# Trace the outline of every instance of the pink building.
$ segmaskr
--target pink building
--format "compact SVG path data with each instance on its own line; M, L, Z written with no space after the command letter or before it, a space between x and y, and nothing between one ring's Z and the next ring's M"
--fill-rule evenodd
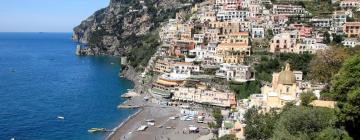
M301 24L290 24L289 29L292 30L298 30L298 34L300 38L304 38L309 37L312 35L312 31L313 31L312 27Z

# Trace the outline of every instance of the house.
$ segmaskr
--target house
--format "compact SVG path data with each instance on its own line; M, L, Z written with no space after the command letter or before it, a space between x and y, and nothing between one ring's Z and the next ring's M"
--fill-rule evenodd
M313 28L309 26L302 24L290 24L288 28L290 30L297 30L298 32L299 37L302 38L310 37L312 34Z
M154 72L163 73L167 73L171 72L172 64L175 63L173 59L169 58L160 58L162 59L157 59L155 63L155 65L153 69Z
M251 30L251 34L252 38L264 38L265 36L265 32L263 27L253 27Z
M360 22L345 22L343 29L343 31L348 37L359 36L360 34Z
M274 15L275 14L289 16L299 15L303 15L307 14L307 12L302 6L298 5L286 4L288 5L282 4L274 4L272 10Z
M330 28L332 24L332 19L328 18L313 18L311 19L310 20L311 24L312 22L312 26L320 28Z
M360 45L360 41L356 38L345 38L344 42L343 40L342 43L343 45L348 47L352 47L352 48L358 45Z
M216 17L217 15L217 20L220 21L247 21L249 17L249 12L244 10L221 10L223 11L218 11Z
M314 54L318 51L320 50L324 50L328 48L329 47L325 44L321 43L317 43L316 39L312 38L307 38L303 39L301 43L296 44L296 47L294 53L302 54L303 53L307 53Z
M218 63L225 63L236 64L240 64L244 62L246 56L250 56L251 49L250 51L250 48L252 47L244 44L226 43L220 43L216 49L215 60Z
M296 51L294 50L296 45L296 41L298 37L297 36L297 31L294 31L290 32L286 32L275 35L271 41L270 46L270 52L275 53L282 53L292 52Z
M352 17L353 14L351 10L343 11L345 10L341 10L339 11L335 11L332 16L332 25L331 30L336 32L338 31L342 31L343 29L343 25L345 24L347 17Z
M227 81L244 82L251 81L255 80L255 75L250 66L243 65L239 64L231 64L223 63L225 64L220 64L220 69L216 71L216 72L215 76L217 77L226 79Z
M339 5L340 7L346 9L351 8L349 9L356 8L359 6L360 6L360 2L357 0L342 0Z
M215 106L224 107L229 108L233 106L236 106L236 102L235 95L233 92L224 91L220 91L215 89L209 89L208 90L206 86L197 86L197 88L179 87L175 88L172 100L189 102L193 102L201 104L207 104Z

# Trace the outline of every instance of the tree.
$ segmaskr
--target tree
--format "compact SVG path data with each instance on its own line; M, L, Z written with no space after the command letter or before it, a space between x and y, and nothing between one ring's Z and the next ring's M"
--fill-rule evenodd
M352 139L346 131L342 129L328 127L328 128L325 129L321 131L317 137L316 136L315 140L352 140Z
M247 140L255 140L264 139L262 140L268 139L270 138L273 132L273 129L275 124L278 117L277 113L274 111L273 110L268 113L264 113L260 112L259 111L258 109L253 107L253 108L248 109L244 116L245 120L245 125L246 123L245 130L245 136Z
M214 118L216 123L215 128L220 128L223 120L223 117L221 113L221 109L219 108L214 108L212 114Z
M237 140L236 136L233 134L228 134L226 135L225 135L217 139L218 140Z
M345 59L349 57L349 55L345 48L335 47L331 47L331 48L321 51L317 52L316 56L311 60L310 65L310 72L309 77L313 82L324 83L329 83L331 80L332 76L333 76L338 72L342 65Z
M316 96L311 92L305 92L300 94L301 104L304 106L308 106L312 101L316 99Z
M332 43L331 42L330 35L327 31L325 32L324 33L323 43L328 44Z
M345 38L341 35L338 35L334 34L333 37L333 43L336 44L341 44L341 43L344 39Z
M319 133L326 128L333 127L335 123L337 118L333 109L323 108L312 107L296 106L298 107L293 107L287 110L282 112L279 119L276 123L271 139L275 140L284 139L294 139L307 140L316 138Z
M360 55L358 54L346 60L341 68L338 73L334 77L331 82L332 87L330 91L336 101L338 101L337 105L339 108L339 118L341 122L345 124L347 130L352 137L356 138L360 137L360 107L359 109L360 103Z

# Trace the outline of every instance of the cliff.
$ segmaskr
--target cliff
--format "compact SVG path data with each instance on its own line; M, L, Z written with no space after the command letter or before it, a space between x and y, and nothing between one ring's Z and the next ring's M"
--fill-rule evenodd
M81 49L78 53L81 55L105 55L128 56L130 63L133 67L146 64L147 61L156 50L156 48L159 44L157 29L161 24L163 22L170 18L175 18L176 12L190 7L192 3L185 3L190 0L111 0L109 6L97 11L87 19L81 22L81 24L74 28L73 36L73 40L83 43L86 47Z

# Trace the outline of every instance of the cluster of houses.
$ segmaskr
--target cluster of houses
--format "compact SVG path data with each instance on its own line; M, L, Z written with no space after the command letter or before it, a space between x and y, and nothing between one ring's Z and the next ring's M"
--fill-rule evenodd
M262 40L267 40L268 52L273 53L295 53L299 54L308 53L312 54L330 48L324 41L326 31L332 40L334 35L342 35L346 38L342 42L344 46L354 47L360 44L357 38L360 34L360 22L348 22L347 19L353 17L356 10L360 10L360 2L356 0L331 1L339 3L339 8L327 17L315 17L301 5L289 4L274 4L269 0L206 0L201 3L195 4L190 11L177 13L176 18L168 21L161 29L159 33L162 44L150 61L147 71L153 71L159 75L148 91L154 95L178 102L191 102L235 109L223 123L218 135L235 134L238 138L243 139L244 130L243 117L246 110L252 107L260 107L265 110L269 110L273 108L281 108L288 102L300 103L300 94L307 91L312 91L319 99L321 86L310 85L310 82L304 81L302 72L292 70L290 65L286 64L282 71L273 74L272 83L263 85L260 93L252 94L248 99L236 100L234 92L225 88L213 87L208 79L220 79L224 81L240 83L255 80L255 72L251 64L245 62L252 54L252 47L259 47L250 42ZM326 101L316 100L313 105L327 107L334 107L335 103ZM306 17L307 23L301 23L291 22L291 18L296 17Z

